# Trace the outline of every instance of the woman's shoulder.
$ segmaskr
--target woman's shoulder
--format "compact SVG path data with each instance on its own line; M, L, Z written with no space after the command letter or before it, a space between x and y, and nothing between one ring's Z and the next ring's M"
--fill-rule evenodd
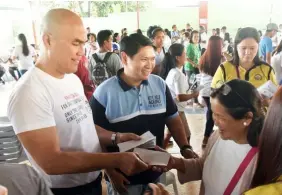
M282 182L278 182L276 183L270 184L257 187L248 191L243 194L245 195L264 195L268 194L275 195L281 195L282 193Z

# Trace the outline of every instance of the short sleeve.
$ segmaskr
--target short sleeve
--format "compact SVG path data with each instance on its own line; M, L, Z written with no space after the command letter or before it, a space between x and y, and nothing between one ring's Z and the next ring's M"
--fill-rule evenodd
M173 99L170 91L167 85L166 86L166 115L167 119L174 118L176 116L178 116L178 110L176 105Z
M183 89L182 84L180 80L180 75L178 74L174 74L174 76L173 80L175 93L176 95L183 94L183 92L182 87Z
M224 82L224 78L222 70L220 66L219 66L214 76L213 75L212 85L211 83L211 88L215 89L220 87Z
M18 134L27 131L35 130L50 127L56 126L53 112L53 108L52 103L48 97L46 92L45 92L39 87L27 85L23 85L14 91L10 97L8 105L8 116L13 126L15 133Z
M272 41L270 38L266 43L266 53L272 53L273 50Z

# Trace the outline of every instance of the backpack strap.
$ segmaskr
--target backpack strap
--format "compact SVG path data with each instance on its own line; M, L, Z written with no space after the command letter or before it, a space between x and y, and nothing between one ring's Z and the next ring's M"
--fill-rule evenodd
M95 52L92 56L94 59L96 63L101 62L101 61L96 53Z
M220 67L222 71L224 80L225 83L226 81L226 73L225 68L223 64L221 64Z
M270 80L271 70L272 72L272 67L269 67L268 78L266 79Z
M108 59L109 59L113 52L107 52L105 55L104 60L103 58L103 63L107 63Z

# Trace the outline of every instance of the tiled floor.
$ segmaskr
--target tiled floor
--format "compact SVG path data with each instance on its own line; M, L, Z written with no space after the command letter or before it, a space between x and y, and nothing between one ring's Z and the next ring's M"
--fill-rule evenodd
M204 113L203 109L196 109L189 108L191 109L187 109L186 114L188 121L189 126L192 134L191 141L191 143L195 151L200 155L202 154L201 144L203 137L203 133L205 120ZM8 99L15 82L14 81L12 82L6 83L6 85L1 85L0 83L0 116L5 116L6 114L7 105ZM192 182L182 185L179 184L177 177L176 177L179 195L197 195L199 192L199 183L201 182ZM169 152L174 155L179 156L180 156L179 149L175 143L170 149L169 147L168 152ZM173 195L174 194L172 185L167 186L167 188L170 191L171 195ZM172 171L177 175L176 171Z

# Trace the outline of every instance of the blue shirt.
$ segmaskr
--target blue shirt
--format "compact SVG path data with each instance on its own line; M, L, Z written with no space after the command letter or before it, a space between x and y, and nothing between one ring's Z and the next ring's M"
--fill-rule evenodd
M95 90L94 95L90 103L92 110L94 122L95 124L100 126L105 129L115 132L128 133L134 133L141 136L145 132L149 131L156 137L157 145L162 147L163 145L164 133L165 125L168 119L173 118L178 116L178 111L170 92L164 80L155 75L150 75L148 80L142 82L139 88L129 86L126 82L122 80L121 75L124 69L120 69L117 75L105 81ZM146 171L144 172L129 178L131 184L144 184L152 182L158 178L160 174L152 171Z
M269 37L265 36L261 39L259 46L259 57L263 59L265 62L266 60L266 54L268 53L272 53L273 49L272 45L272 41Z

